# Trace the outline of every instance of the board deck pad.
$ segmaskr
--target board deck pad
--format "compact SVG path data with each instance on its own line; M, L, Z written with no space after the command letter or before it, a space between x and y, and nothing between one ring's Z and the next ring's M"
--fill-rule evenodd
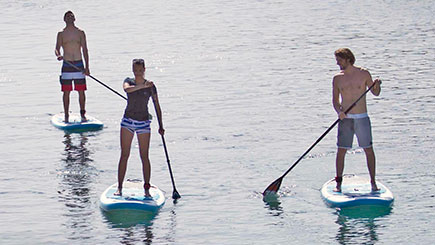
M104 124L99 120L92 116L86 115L87 121L83 122L82 122L80 114L74 113L70 113L69 118L69 122L65 124L64 117L64 113L60 113L55 115L51 117L51 123L57 128L67 131L76 132L93 131L100 130L103 128Z
M100 206L103 210L107 211L116 210L137 210L155 212L159 210L163 206L165 202L164 194L157 186L151 185L150 191L151 197L145 197L144 192L144 182L139 180L128 180L123 183L122 196L116 196L113 194L117 191L118 183L112 185L103 192L100 198Z
M372 192L371 187L370 180L365 178L360 177L355 175L344 175L342 185L341 187L342 191L340 192L335 192L333 191L336 186L335 179L331 179L324 184L321 189L321 195L326 204L331 207L350 207L362 205L375 205L390 206L394 200L392 192L384 185L378 181L376 183L380 190L378 191Z

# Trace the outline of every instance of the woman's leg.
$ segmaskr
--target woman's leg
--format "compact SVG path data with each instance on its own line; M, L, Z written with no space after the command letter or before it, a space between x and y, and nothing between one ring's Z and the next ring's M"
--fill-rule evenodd
M143 134L138 134L138 139L140 152L140 156L142 161L142 166L143 176L145 184L144 187L146 196L150 196L149 189L150 178L151 172L151 168L149 158L149 153L150 137L150 133L141 133Z
M120 133L120 137L121 153L118 166L118 189L115 195L122 195L122 187L127 167L127 163L130 153L131 145L134 134L127 129L122 127L121 128Z

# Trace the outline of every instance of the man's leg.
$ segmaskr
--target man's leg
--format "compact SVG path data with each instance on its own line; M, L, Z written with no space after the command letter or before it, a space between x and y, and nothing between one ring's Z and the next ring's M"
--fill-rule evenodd
M345 118L339 122L338 128L337 143L338 149L337 147L336 164L336 179L337 185L334 191L341 192L342 177L343 175L345 157L347 150L352 148L352 145L354 133L354 120Z
M70 91L63 91L63 101L64 111L65 119L65 123L68 123L69 119L69 112L70 96Z
M337 184L335 189L333 190L336 192L341 192L342 176L343 176L344 166L345 154L346 156L347 149L343 148L339 148L337 149L336 162L336 180Z
M364 148L364 149L366 156L367 164L371 180L372 190L372 191L376 191L379 190L376 184L375 176L376 174L376 163L374 151L372 146L368 148Z
M82 121L86 121L87 120L85 116L86 111L85 108L85 104L86 100L85 91L83 90L79 91L78 90L79 98L80 112L82 120Z

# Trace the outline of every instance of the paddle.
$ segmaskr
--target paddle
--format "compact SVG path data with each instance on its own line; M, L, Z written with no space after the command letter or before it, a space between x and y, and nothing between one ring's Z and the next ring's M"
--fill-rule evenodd
M292 166L279 178L272 183L264 190L263 195L264 196L265 196L272 193L276 193L280 187L281 184L284 177L311 151L312 147L313 149L335 126L335 125L339 123L340 119L338 118L316 141ZM358 103L360 99L364 97L373 87L376 84L374 82L349 108L344 112L346 114Z
M99 83L113 92L126 100L127 100L127 98L113 89L108 86L91 75L89 75L91 74L87 75ZM84 71L70 62L66 60L63 61L68 64L77 70L82 72Z
M164 150L167 161L169 171L173 187L173 191L172 198L176 200L176 199L181 198L181 197L177 190L176 191L175 183L170 162L168 153L165 140L164 135L161 135L162 140L164 148ZM157 120L158 118L159 127L161 124L161 120L160 115L157 108L155 99L156 98L152 97L154 106L156 112ZM157 94L157 90L155 86L154 84L153 93Z

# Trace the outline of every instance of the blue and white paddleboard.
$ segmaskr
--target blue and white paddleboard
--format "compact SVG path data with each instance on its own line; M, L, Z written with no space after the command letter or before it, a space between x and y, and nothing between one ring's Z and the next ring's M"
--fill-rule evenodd
M321 195L327 205L331 207L350 207L364 205L378 205L390 207L394 200L392 192L384 185L378 181L376 183L380 191L371 192L371 187L370 180L365 178L360 177L355 175L344 175L342 185L341 187L342 191L340 192L335 192L333 191L336 186L335 179L329 180L322 186L321 191Z
M107 188L102 194L100 198L100 206L104 211L121 210L134 210L156 212L163 206L165 202L165 198L164 194L157 186L151 185L150 191L151 197L145 197L144 192L144 182L139 180L128 180L123 182L122 196L116 196L113 194L117 191L118 183L114 184Z
M51 118L51 123L56 127L63 130L68 131L79 132L90 131L94 131L102 129L104 125L103 124L102 122L92 116L86 115L87 121L83 122L82 122L80 114L74 113L70 113L69 118L69 122L65 124L64 117L64 113L60 113L55 115Z

